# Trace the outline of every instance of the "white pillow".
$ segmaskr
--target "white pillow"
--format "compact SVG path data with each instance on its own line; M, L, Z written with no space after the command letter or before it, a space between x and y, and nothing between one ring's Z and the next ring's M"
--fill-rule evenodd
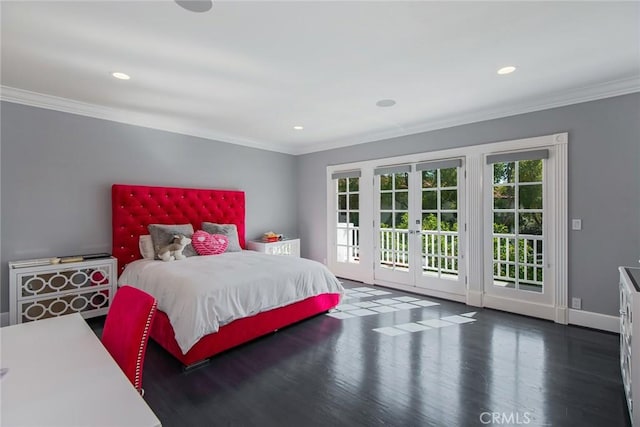
M139 248L141 256L145 259L155 259L155 253L152 239L150 235L139 235Z

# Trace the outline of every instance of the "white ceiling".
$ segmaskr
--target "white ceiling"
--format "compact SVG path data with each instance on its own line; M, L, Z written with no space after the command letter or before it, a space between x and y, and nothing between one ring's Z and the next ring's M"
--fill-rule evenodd
M338 1L286 2L241 2L215 1L211 12L199 14L184 10L171 1L72 1L1 1L1 75L2 99L295 154L305 153L625 93L640 91L640 2L348 2ZM515 64L519 69L511 75L497 76L497 68ZM393 108L379 108L375 102L388 97L398 102ZM109 74L117 70L131 75L130 81L116 80ZM294 125L304 125L304 131L293 130Z

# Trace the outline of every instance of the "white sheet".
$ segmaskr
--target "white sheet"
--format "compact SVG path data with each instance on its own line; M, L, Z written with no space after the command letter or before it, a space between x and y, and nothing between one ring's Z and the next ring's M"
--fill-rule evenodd
M204 335L218 331L219 327L238 319L283 306L325 293L343 293L344 289L334 275L322 264L302 258L272 255L251 251L243 251L210 256L194 256L184 260L168 262L153 260L138 260L128 265L118 280L119 285L127 284L141 289L154 296L158 301L158 308L167 314L176 334L176 341L184 354Z

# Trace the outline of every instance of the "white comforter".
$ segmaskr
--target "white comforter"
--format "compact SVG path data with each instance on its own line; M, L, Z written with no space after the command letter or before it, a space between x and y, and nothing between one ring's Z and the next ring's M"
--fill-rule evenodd
M138 260L128 265L118 280L119 285L127 284L141 289L154 296L158 301L158 308L167 314L175 332L178 345L185 354L204 335L218 331L219 327L238 319L283 306L325 293L343 293L344 289L334 275L323 264L302 258L272 255L251 251L243 251L211 256L195 256L179 261L167 262L152 260Z

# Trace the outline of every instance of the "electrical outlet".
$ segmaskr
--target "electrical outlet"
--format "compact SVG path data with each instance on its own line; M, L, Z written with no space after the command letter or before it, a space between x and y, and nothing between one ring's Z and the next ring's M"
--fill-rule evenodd
M581 219L572 219L572 229L575 230L581 230L582 228L582 224Z
M572 308L580 310L581 308L581 298L573 297L571 303Z

